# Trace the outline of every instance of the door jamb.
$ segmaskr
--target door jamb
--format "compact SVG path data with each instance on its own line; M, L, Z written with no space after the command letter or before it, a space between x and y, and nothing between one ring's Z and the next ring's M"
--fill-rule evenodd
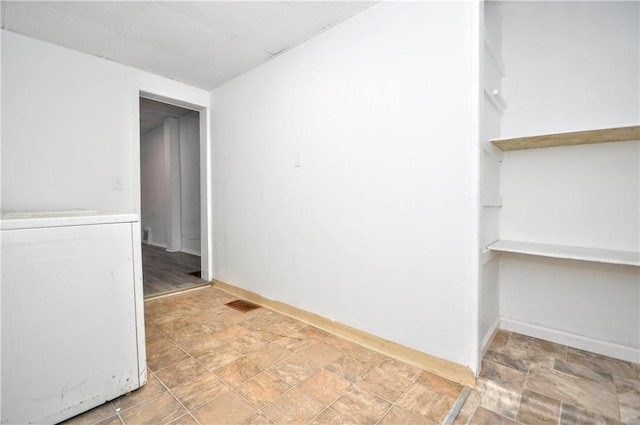
M141 184L140 179L141 175L140 152L140 122L139 99L142 97L194 110L199 112L200 144L200 218L201 228L200 232L201 242L201 275L203 280L212 281L214 274L212 240L212 206L211 167L211 151L209 117L210 104L203 102L195 103L175 97L161 94L154 89L138 86L134 88L133 101L133 129L134 133L133 154L133 192L135 213L141 218Z

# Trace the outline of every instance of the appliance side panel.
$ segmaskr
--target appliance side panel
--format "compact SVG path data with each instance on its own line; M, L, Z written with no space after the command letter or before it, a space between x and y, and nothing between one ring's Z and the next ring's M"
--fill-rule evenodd
M136 337L136 312L134 296L132 235L130 222L110 224L2 231L2 387L3 423L58 422L139 387L138 352Z

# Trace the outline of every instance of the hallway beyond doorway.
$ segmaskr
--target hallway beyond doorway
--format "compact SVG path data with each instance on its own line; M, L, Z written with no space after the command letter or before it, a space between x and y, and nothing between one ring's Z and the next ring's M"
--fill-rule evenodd
M168 252L162 248L146 244L142 244L143 270L143 290L145 298L204 285L209 284L204 280L189 273L201 271L201 257L183 252Z

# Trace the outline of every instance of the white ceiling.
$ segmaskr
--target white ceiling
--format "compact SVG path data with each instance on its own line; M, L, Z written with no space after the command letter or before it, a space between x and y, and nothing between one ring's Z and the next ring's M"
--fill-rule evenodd
M366 1L109 1L2 1L2 28L31 37L115 61L205 89L210 90L322 32L332 26L360 12L376 2Z

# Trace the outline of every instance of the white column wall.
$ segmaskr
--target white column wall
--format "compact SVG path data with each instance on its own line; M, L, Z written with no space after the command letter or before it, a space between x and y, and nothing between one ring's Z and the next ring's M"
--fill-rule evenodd
M180 160L181 182L181 215L182 239L181 246L183 251L200 255L201 234L200 195L200 148L199 113L194 111L180 118Z
M167 213L166 209L167 201L167 196L165 180L166 173L165 168L164 135L164 128L161 126L142 136L140 144L141 154L141 223L143 231L148 231L148 238L147 243L166 248L167 244Z

